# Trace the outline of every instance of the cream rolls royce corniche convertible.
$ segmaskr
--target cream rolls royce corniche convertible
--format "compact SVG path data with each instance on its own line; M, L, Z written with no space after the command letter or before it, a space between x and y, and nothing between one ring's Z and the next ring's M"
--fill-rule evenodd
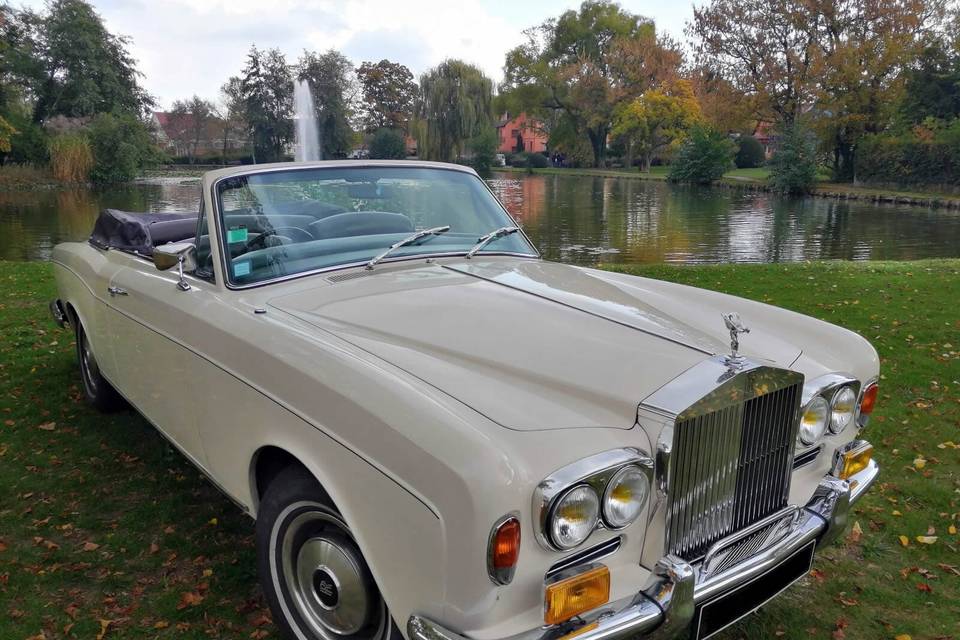
M708 637L761 606L809 571L815 553L845 530L850 509L878 477L871 444L860 438L877 399L878 356L866 340L844 329L771 306L691 287L545 261L478 175L466 167L424 162L331 161L231 168L204 175L199 216L102 212L88 242L60 244L53 253L59 298L50 304L54 319L75 331L83 390L98 410L133 406L254 520L262 590L283 633L298 640L602 640L633 637Z

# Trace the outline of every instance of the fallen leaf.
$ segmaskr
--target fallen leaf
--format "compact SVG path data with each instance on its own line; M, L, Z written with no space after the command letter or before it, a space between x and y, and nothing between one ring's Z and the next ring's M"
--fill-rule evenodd
M155 543L151 543L149 549L150 554L155 554L159 551L159 547L160 546Z
M92 542L88 541L83 544L82 549L83 551L88 552L96 551L100 546L99 544Z
M909 544L909 539L908 537L904 535L899 535L898 538L900 543L903 547L907 547Z
M218 520L215 516L214 518L211 518L208 522L209 525L213 526L217 526L218 524Z
M901 517L902 515L902 513L901 512L897 510L893 510L891 515L895 517Z
M955 525L951 524L948 528L948 533L952 535L956 535L957 533L957 528Z
M932 545L937 541L938 537L936 536L931 536L916 536L916 541L921 544Z
M908 634L900 634L896 636L895 635L895 640L912 640L912 637Z
M913 466L917 469L923 469L926 465L926 460L923 456L919 456L913 460Z
M933 591L932 587L929 584L925 583L918 583L916 586L919 591L929 593Z
M96 640L104 640L110 625L115 621L107 619L100 619L100 630L96 637Z
M857 543L862 539L863 531L859 522L860 521L855 521L848 536L848 540L852 543Z
M0 540L0 552L5 552L7 549L8 548L4 541Z
M54 431L56 428L56 422L49 422L38 425L36 428L47 431Z
M205 597L195 592L184 592L181 597L177 607L178 611L192 606L196 606L203 602L204 598Z
M158 630L168 628L169 626L169 622L161 620L162 621L157 621L153 626L153 628Z

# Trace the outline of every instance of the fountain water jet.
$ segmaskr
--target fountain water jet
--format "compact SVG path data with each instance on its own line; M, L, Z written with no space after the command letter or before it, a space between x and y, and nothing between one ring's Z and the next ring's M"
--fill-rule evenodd
M295 146L295 160L299 162L322 160L319 135L313 98L309 85L306 80L297 80L294 87L294 116L296 129Z

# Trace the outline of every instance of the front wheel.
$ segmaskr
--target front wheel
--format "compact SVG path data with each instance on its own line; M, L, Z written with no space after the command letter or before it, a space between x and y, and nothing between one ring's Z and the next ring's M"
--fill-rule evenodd
M256 522L256 544L258 568L262 587L276 623L288 638L299 640L403 640L347 524L330 502L314 478L302 468L291 467L278 474L264 494Z

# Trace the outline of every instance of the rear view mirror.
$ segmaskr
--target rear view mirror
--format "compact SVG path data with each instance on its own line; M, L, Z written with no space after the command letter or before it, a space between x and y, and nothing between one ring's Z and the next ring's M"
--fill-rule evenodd
M165 271L177 265L178 269L179 281L177 285L179 289L186 291L190 289L190 284L184 279L184 272L194 272L198 267L196 244L189 242L177 242L154 247L153 254L153 262L158 270Z

